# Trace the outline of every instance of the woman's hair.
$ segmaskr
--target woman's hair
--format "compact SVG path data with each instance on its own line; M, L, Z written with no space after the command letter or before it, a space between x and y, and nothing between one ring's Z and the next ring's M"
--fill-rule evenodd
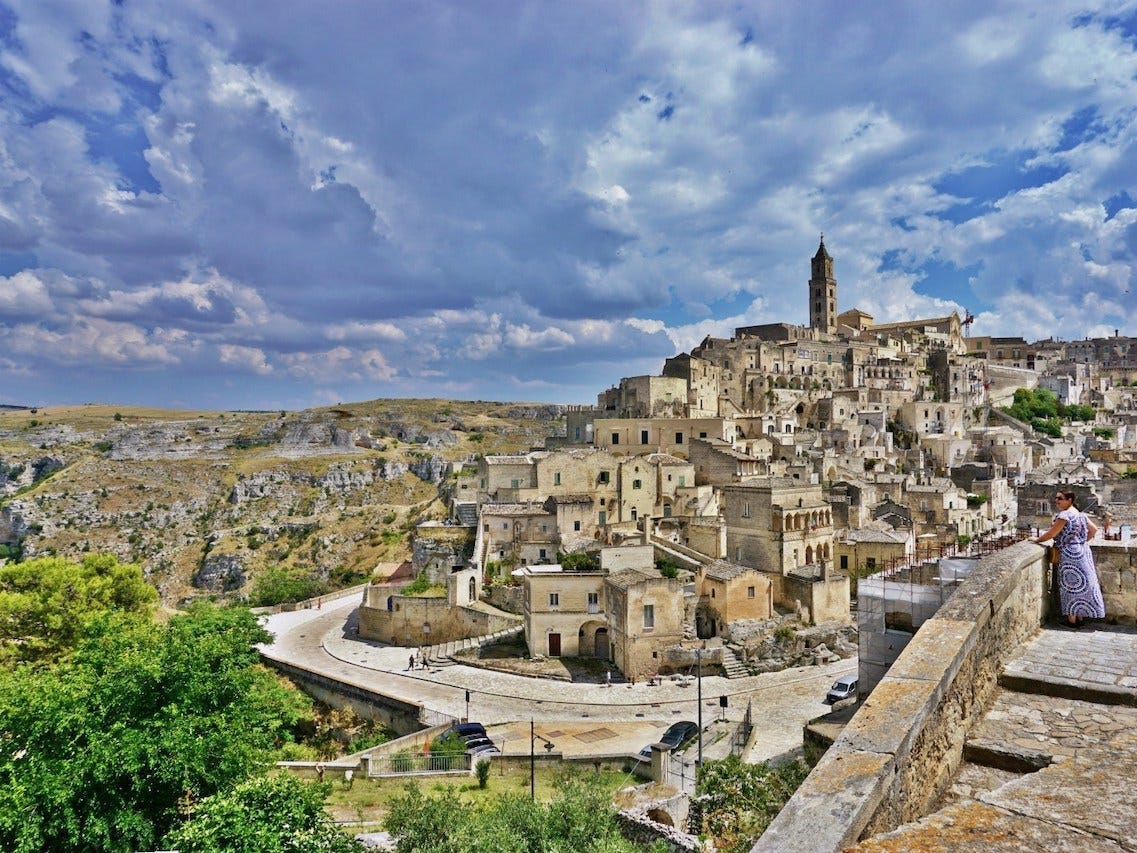
M1057 491L1057 493L1071 502L1071 507L1076 509L1076 502L1077 496L1075 492L1071 490L1061 489Z

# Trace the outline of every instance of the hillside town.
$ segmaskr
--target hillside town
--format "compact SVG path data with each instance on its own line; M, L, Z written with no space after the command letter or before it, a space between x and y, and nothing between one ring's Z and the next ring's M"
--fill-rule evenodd
M788 615L804 626L849 621L858 578L912 572L921 562L1005 545L1050 525L1050 494L1058 482L1074 489L1107 538L1128 537L1137 482L1137 339L1121 336L1072 342L968 335L973 317L950 316L880 324L857 307L840 311L835 262L822 239L810 262L808 326L777 323L736 328L731 338L706 337L694 350L665 360L659 375L627 377L598 395L596 407L569 409L564 434L527 453L482 456L458 472L451 521L433 533L473 537L460 561L450 552L419 563L451 590L447 600L411 619L406 609L428 605L400 597L397 579L371 585L361 614L364 634L415 647L502 628L474 605L493 587L504 582L522 590L519 608L532 656L595 656L634 682L688 666L696 649L716 648L716 662L730 673L741 633ZM1023 389L1051 391L1058 403L1083 417L1064 420L1059 430L1005 413ZM911 613L892 617L911 633L915 627Z

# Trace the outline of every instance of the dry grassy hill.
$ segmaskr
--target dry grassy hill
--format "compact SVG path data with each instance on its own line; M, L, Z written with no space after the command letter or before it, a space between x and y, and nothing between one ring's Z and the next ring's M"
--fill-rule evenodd
M377 400L295 412L199 412L98 405L0 410L0 554L81 556L88 552L109 552L142 565L169 605L203 594L243 595L268 571L282 571L342 587L366 578L378 563L408 558L414 526L421 520L445 517L456 468L480 454L525 450L564 430L560 406L438 400Z

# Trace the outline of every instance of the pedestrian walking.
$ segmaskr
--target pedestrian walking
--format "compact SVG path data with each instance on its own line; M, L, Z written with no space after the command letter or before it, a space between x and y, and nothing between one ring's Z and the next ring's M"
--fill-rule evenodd
M611 674L610 670L606 671L605 686L607 687L611 687Z
M414 653L411 653L409 657L408 670L413 671L415 667L416 657Z

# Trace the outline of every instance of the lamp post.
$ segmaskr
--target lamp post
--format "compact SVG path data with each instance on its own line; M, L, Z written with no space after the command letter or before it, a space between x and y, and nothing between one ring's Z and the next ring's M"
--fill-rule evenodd
M555 746L553 742L535 733L535 728L533 719L531 717L531 738L530 761L530 777L531 799L535 801L535 742L539 739L543 742L547 752L551 752Z

